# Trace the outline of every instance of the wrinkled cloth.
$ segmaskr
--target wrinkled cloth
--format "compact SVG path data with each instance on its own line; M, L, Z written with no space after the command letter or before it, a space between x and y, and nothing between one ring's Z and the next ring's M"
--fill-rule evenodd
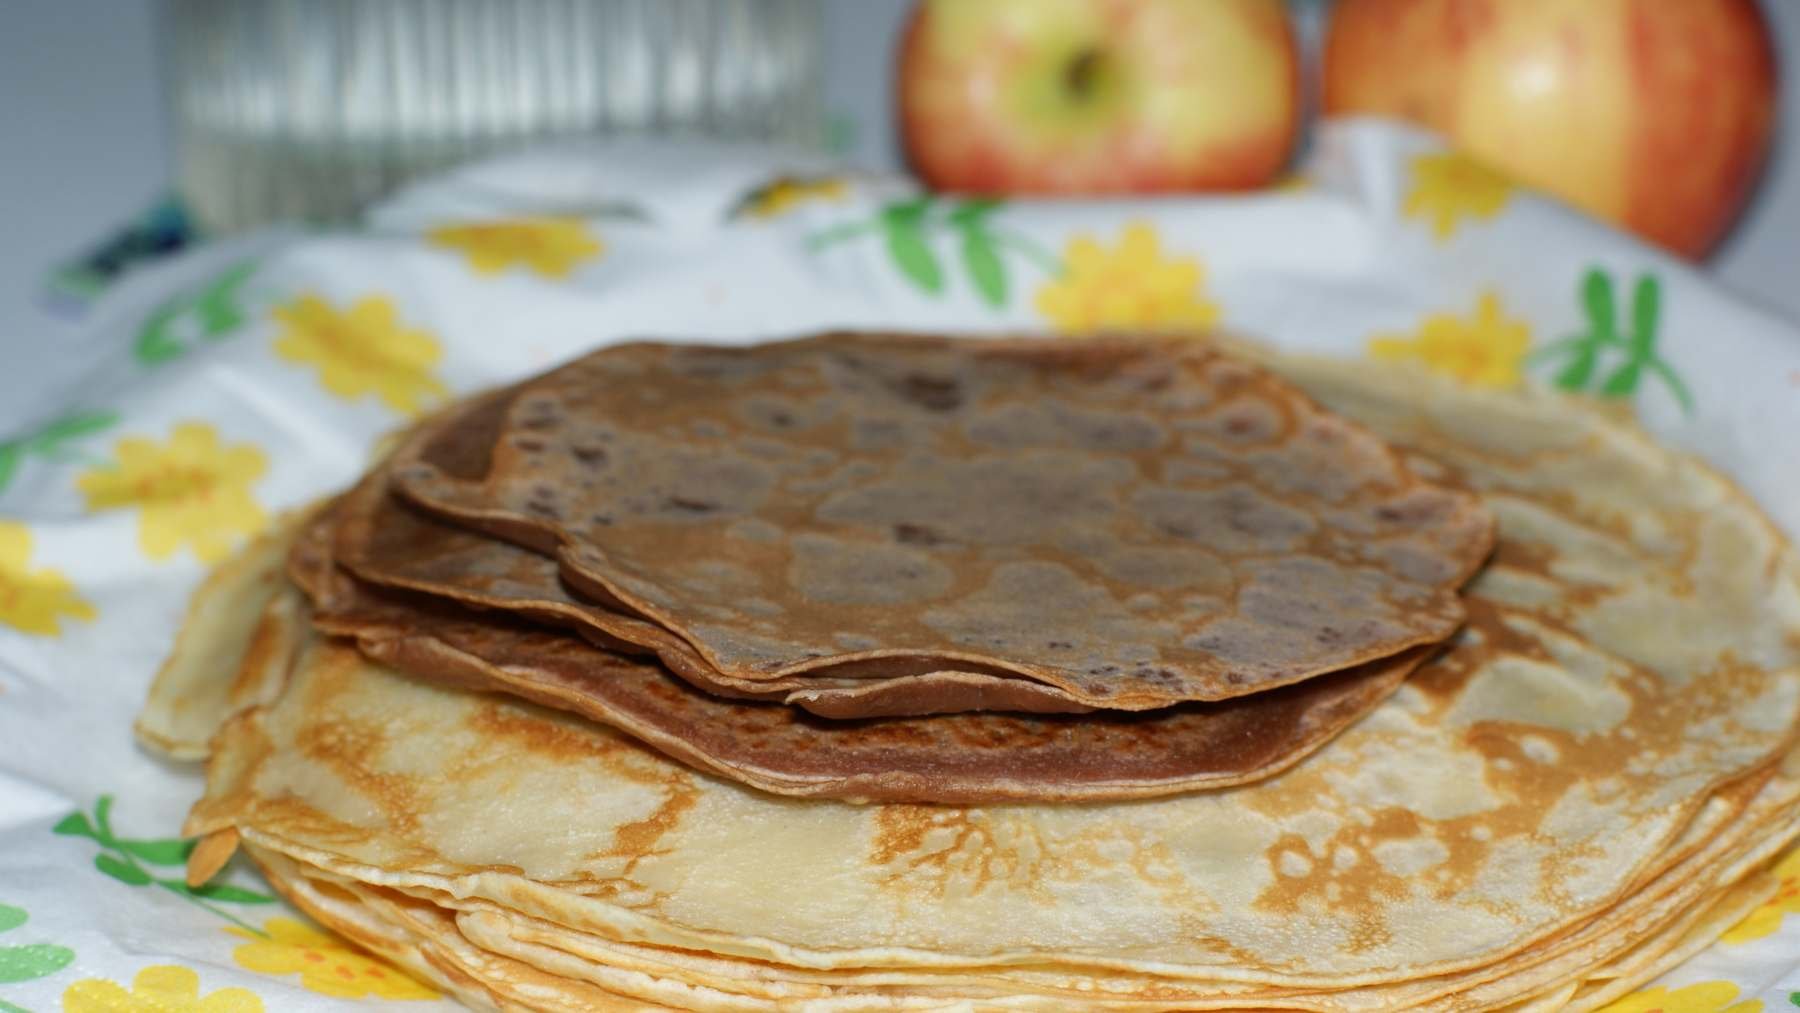
M1699 271L1517 186L1424 135L1368 121L1327 123L1302 171L1262 194L1080 202L990 201L923 195L906 179L861 175L802 154L668 144L608 144L540 151L474 166L403 192L371 213L362 229L326 233L272 232L200 248L111 292L93 314L82 377L48 417L19 417L0 404L0 1009L312 1010L387 1001L434 1009L428 990L303 921L242 862L198 894L181 885L181 817L200 790L200 770L155 758L133 742L130 724L200 577L274 517L345 485L366 467L382 437L444 400L531 373L606 342L638 338L745 342L837 327L981 333L1220 330L1298 349L1419 362L1475 385L1549 384L1615 402L1668 444L1699 453L1740 483L1790 535L1800 535L1800 328L1740 300ZM1800 983L1799 860L1787 860L1780 894L1715 945L1625 1002L1632 1009L1781 1009Z

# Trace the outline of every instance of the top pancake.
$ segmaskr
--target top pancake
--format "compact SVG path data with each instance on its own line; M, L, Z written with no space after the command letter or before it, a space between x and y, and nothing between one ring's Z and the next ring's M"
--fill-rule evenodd
M741 679L717 671L685 639L633 613L581 598L564 587L556 560L437 519L391 495L385 464L369 474L331 510L332 553L337 562L370 584L452 600L481 610L504 610L534 621L574 628L606 650L654 654L680 678L713 694L744 699L777 700L832 718L911 716L981 710L1044 713L1077 713L1093 710L1054 687L1004 671L981 673L965 662L949 669L935 659L891 656L778 678ZM512 391L502 390L481 395L448 409L402 438L396 453L404 456L414 445L431 444L431 461L456 473L486 474L489 446L483 441L440 440L447 428L492 426L504 410Z
M484 474L455 474L424 447L395 459L396 488L427 510L561 559L563 578L585 595L635 613L680 636L725 677L769 680L873 659L926 657L979 672L1009 672L1055 687L1083 706L1140 709L1253 693L1445 639L1463 619L1457 591L1490 550L1493 522L1471 495L1421 481L1382 441L1269 374L1196 341L973 341L889 335L829 335L750 348L634 344L605 349L518 386L497 419L446 433L445 441L492 445Z

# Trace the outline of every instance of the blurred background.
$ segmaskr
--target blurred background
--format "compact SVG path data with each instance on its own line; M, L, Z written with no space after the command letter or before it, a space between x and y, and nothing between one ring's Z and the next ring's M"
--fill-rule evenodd
M0 188L6 228L0 232L0 344L40 359L105 279L75 269L140 257L182 230L181 215L212 233L355 203L410 173L606 123L650 129L696 126L714 134L768 138L835 151L862 167L894 170L905 164L896 113L896 53L911 0L665 0L659 3L559 0L543 23L492 19L496 6L450 0L10 0L0 11ZM1761 0L1774 50L1788 65L1761 182L1735 226L1704 261L1726 285L1799 320L1800 316L1800 1ZM1299 0L1291 5L1310 105L1316 103L1327 3ZM475 53L449 134L418 84L464 51ZM1691 56L1713 102L1727 89L1737 57L1717 48ZM1104 96L1113 68L1103 61L1076 61L1061 76L1065 84ZM1656 150L1673 164L1705 160L1708 143L1671 133ZM951 151L941 163L913 159L946 186L968 182ZM1375 86L1356 102L1413 107L1430 100ZM1404 27L1385 23L1369 34L1372 46L1404 44ZM405 143L370 155L362 138L399 131ZM287 66L282 81L245 78L242 67ZM163 200L184 184L192 197L179 214ZM338 55L326 63L295 58L307 46ZM364 62L356 75L333 74L347 55ZM283 144L245 143L246 130L283 138ZM1672 24L1666 31L1699 38L1699 29ZM1369 9L1390 8L1407 0L1369 0ZM1663 0L1657 10L1682 8L1689 0ZM1372 49L1367 60L1395 62Z

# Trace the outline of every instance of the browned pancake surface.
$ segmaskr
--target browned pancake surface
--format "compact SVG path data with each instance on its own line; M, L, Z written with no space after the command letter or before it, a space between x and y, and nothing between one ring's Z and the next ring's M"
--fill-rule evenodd
M856 800L964 803L1130 799L1239 784L1270 776L1302 758L1385 699L1422 660L1428 648L1266 693L1214 703L1193 703L1154 712L1077 715L970 713L857 721L825 720L778 703L731 701L703 693L649 661L604 650L572 634L461 608L437 598L369 586L333 564L330 552L332 521L328 515L301 533L289 571L315 604L314 624L324 632L354 638L364 654L419 678L519 696L615 727L694 767L775 793Z
M1060 689L1004 670L985 671L964 662L948 672L940 659L888 655L773 679L745 679L721 673L683 638L630 612L618 601L604 606L571 594L563 585L555 560L438 519L390 494L386 468L378 468L342 497L332 515L332 553L337 562L371 584L449 599L475 608L508 610L535 621L573 628L605 649L634 654L653 653L678 676L712 693L743 699L780 700L830 718L909 716L979 710L1043 713L1080 713L1093 709ZM433 440L447 427L463 424L477 431L492 424L510 391L499 391L479 397L424 424L402 442L402 449ZM465 439L446 443L437 459L457 472L486 470L488 440Z
M491 413L395 460L396 486L429 511L557 557L579 595L678 635L714 670L734 680L775 680L881 658L924 659L927 669L1034 680L1085 706L1136 710L1250 694L1445 639L1463 618L1457 591L1490 549L1493 522L1471 495L1420 481L1381 441L1264 372L1196 342L982 342L880 335L837 335L742 349L640 344L606 349L522 385ZM443 461L485 441L492 455L481 474L461 474Z

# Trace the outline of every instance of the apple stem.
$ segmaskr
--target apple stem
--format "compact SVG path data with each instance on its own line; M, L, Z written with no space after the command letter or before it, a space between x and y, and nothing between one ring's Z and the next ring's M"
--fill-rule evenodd
M1067 89L1078 101L1088 99L1096 89L1103 69L1101 53L1093 48L1087 48L1079 52L1067 65L1064 72L1064 82Z

